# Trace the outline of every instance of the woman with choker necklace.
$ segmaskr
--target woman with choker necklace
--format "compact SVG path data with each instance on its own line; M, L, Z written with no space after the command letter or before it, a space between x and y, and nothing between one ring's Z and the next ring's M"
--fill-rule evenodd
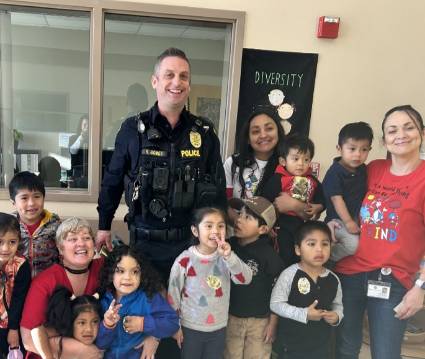
M24 345L29 352L26 358L39 358L50 359L54 358L44 323L48 300L57 286L64 286L77 296L85 294L91 295L97 292L99 272L103 264L103 258L94 259L94 236L89 224L86 220L73 217L64 221L59 227L56 234L56 244L62 260L60 264L53 265L34 278L27 296L21 322L21 332ZM73 357L100 358L100 351L93 345L88 346L71 338L62 338L63 350L70 353Z

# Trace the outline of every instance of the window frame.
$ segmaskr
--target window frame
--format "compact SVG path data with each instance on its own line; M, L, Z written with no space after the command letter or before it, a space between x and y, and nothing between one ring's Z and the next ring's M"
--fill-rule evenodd
M49 188L46 194L46 200L52 201L93 203L97 202L101 181L102 130L103 106L103 67L104 29L105 14L118 14L143 16L226 23L232 25L227 91L226 106L226 116L224 120L224 136L221 140L222 148L222 154L224 158L233 150L235 138L241 64L244 34L245 12L183 6L152 4L111 0L28 0L24 1L13 0L0 2L5 5L50 8L55 9L88 11L91 15L90 28L90 54L89 77L89 113L90 123L88 189L75 189L69 190ZM0 189L0 200L9 198L8 189Z

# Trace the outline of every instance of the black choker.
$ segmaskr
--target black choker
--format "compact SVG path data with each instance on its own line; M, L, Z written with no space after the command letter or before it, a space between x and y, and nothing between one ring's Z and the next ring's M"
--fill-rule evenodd
M64 267L66 271L70 272L72 274L83 274L88 272L89 271L89 267L82 269L72 269L66 266L62 266Z

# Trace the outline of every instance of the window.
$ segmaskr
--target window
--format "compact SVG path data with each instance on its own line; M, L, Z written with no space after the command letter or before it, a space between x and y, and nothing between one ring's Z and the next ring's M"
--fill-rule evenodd
M191 92L187 107L192 113L207 117L213 122L220 135L224 132L224 123L227 98L228 69L231 28L231 24L189 20L178 20L137 16L106 14L105 21L103 112L103 166L107 164L113 151L115 137L123 120L151 107L156 100L155 93L150 85L153 69L157 56L165 49L172 46L182 49L191 61Z
M1 133L2 161L1 165L2 185L17 172L25 170L39 173L47 186L58 188L72 186L71 180L74 175L72 167L72 155L69 147L74 137L79 135L78 125L81 117L88 118L89 96L90 32L90 12L4 6L0 6L0 26L2 35L0 42L0 62L2 79L0 97L2 105L1 112ZM88 168L88 146L82 143L85 153L83 157L86 161L84 166ZM87 188L87 181L77 185Z
M213 120L222 143L222 152L226 153L228 147L233 145L231 134L235 126L229 126L229 118L236 118L236 111L244 14L235 12L113 1L86 0L80 8L75 6L75 0L44 0L38 1L30 0L25 2L11 0L12 5L0 5L0 91L1 111L0 134L0 198L8 198L4 189L16 171L29 170L40 174L49 190L48 195L51 200L80 201L96 201L103 171L113 153L115 136L123 120L130 115L144 110L153 105L156 99L150 80L156 58L164 49L173 46L185 51L192 64L191 92L187 105L191 112Z

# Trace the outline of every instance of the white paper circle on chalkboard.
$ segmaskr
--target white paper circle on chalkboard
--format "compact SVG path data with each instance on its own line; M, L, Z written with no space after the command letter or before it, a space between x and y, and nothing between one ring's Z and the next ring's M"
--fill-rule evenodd
M289 121L285 120L281 120L280 122L282 127L283 127L285 134L289 134L290 130L291 132L292 125Z
M278 113L280 118L286 120L292 117L293 114L295 109L294 108L291 104L285 103L278 107Z
M271 90L268 96L269 98L270 103L274 106L278 106L282 104L285 97L284 92L278 89L274 89L272 90Z

